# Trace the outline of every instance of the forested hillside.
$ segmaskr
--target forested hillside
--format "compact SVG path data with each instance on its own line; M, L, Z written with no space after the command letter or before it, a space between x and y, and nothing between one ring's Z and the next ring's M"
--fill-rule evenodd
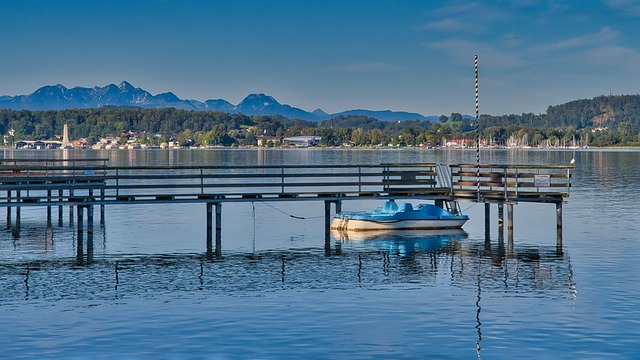
M369 146L393 144L417 145L422 144L439 145L451 140L464 140L475 139L475 122L457 113L446 116L442 115L437 123L421 120L397 122L383 121L362 115L350 116L339 116L319 123L308 121L288 119L279 115L269 116L250 116L209 111L192 111L169 108L160 109L120 108L105 107L97 109L77 109L53 111L0 110L0 133L4 135L4 142L7 146L17 140L51 140L60 136L66 123L72 139L85 138L91 144L108 135L146 143L154 143L175 139L183 146L215 145L232 146L256 146L260 137L279 138L300 135L321 135L323 145L347 144L357 146ZM483 145L508 145L515 144L533 146L565 146L569 143L582 146L640 146L640 95L624 96L602 96L587 100L577 100L562 105L550 106L545 114L528 114L495 116L481 115L479 123Z
M533 115L535 114L507 115L498 116L482 115L481 120L485 126L501 126L518 125L542 128L557 128L561 129L571 127L578 130L585 128L596 128L613 127L622 122L628 122L637 130L640 126L640 95L626 95L624 96L601 96L591 99L576 100L561 105L549 106L545 114Z

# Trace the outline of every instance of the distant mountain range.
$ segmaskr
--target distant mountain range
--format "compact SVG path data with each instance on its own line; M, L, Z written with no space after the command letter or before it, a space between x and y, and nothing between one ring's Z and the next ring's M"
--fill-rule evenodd
M70 89L61 85L52 85L41 87L30 95L0 96L0 108L18 110L57 110L77 108L124 107L155 108L171 108L202 111L206 110L230 113L241 113L251 116L279 115L292 119L298 119L310 121L321 121L340 116L361 115L385 121L423 120L438 121L438 116L425 116L415 113L393 111L351 110L333 114L329 114L319 109L310 112L285 104L281 104L272 97L264 94L250 94L238 104L234 105L223 99L201 101L181 99L171 92L154 95L123 80L119 85L111 84L104 87L94 87L90 88L76 87Z

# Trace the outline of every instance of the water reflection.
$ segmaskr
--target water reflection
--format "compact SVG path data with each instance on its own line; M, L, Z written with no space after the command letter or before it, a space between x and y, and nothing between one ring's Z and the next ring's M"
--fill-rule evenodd
M443 248L454 241L467 238L468 234L463 229L449 229L445 230L405 230L383 231L366 231L352 232L333 230L331 235L340 242L351 241L362 241L383 250L387 253L402 256L410 256L417 252L423 252L436 251Z
M323 248L298 249L289 251L266 251L249 254L233 254L220 258L210 259L204 254L148 256L104 255L95 257L93 263L79 266L73 257L43 260L6 260L0 267L0 276L5 279L0 287L0 302L11 302L34 299L56 300L67 299L116 299L125 297L192 296L196 293L225 294L236 296L260 296L261 292L270 292L285 289L322 289L377 288L395 284L429 285L436 284L478 291L478 305L481 291L497 291L507 294L553 297L576 297L576 290L568 255L556 253L556 247L528 247L515 245L511 252L498 247L488 248L484 242L469 240L464 233L423 236L413 236L360 240L343 240L341 254L327 257Z

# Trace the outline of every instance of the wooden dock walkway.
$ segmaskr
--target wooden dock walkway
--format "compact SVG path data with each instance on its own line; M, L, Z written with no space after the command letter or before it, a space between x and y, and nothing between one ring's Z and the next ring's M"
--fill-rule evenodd
M513 228L513 205L522 202L530 202L555 204L557 213L558 241L561 243L562 207L570 193L572 166L509 165L489 164L458 164L450 165L427 163L312 165L221 166L211 165L173 166L110 166L108 159L37 160L13 159L0 159L0 207L7 207L7 223L11 225L13 208L16 212L14 228L19 229L21 207L30 206L47 207L47 223L51 224L53 208L58 207L58 223L62 223L63 207L69 207L69 219L73 222L73 208L77 209L79 235L83 230L83 212L87 210L87 233L92 232L94 206L100 206L100 222L104 221L105 206L115 204L138 204L199 203L206 204L207 228L207 251L220 255L221 241L221 205L226 202L275 201L323 201L325 205L326 242L328 242L331 217L331 205L335 205L335 212L340 212L342 201L368 198L433 200L439 207L456 200L485 203L485 223L488 232L490 204L498 204L498 225L500 229L504 220L503 206L507 204L510 236ZM213 247L215 207L215 252Z

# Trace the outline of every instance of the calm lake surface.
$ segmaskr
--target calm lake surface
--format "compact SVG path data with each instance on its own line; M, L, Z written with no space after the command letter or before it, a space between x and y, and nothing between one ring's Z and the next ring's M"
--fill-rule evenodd
M640 185L640 151L607 150L553 151L481 150L482 163L566 165L575 157L571 194L563 208L563 249L556 247L555 206L548 204L519 204L514 207L514 242L499 244L495 204L492 210L491 242L485 242L483 205L460 203L471 219L462 233L366 239L332 239L332 256L324 255L323 202L224 203L222 214L222 259L205 258L206 222L204 205L107 206L104 226L96 228L93 264L76 265L76 232L66 216L63 226L47 227L45 208L22 208L21 232L17 238L6 225L5 209L0 209L0 358L253 359L309 358L473 359L552 358L574 359L633 358L640 356ZM111 165L359 164L393 162L475 163L475 151L406 149L400 150L326 150L318 149L264 150L196 150L70 151L66 157L108 157ZM0 158L62 157L63 152L4 150ZM369 210L382 204L382 200L343 201L343 211Z

